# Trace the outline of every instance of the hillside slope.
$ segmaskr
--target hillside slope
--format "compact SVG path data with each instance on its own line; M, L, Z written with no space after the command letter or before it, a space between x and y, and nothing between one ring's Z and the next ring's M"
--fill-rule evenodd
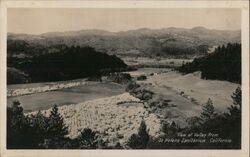
M194 61L190 63L185 64L178 68L177 68L180 72L185 73L191 73L197 71L201 71L201 77L204 79L220 80L224 80L236 83L241 83L241 44L236 44L238 43L232 44L230 43L225 46L220 46L214 50L214 52L207 55L203 57L194 59Z
M37 54L46 53L56 51L55 46L56 45L66 44L67 46L78 45L82 47L85 46L89 46L94 48L99 51L106 52L109 54L139 56L170 56L174 55L185 56L192 56L204 54L209 48L231 42L240 42L241 31L212 30L201 27L195 27L191 29L178 28L170 27L172 28L154 29L149 29L145 28L134 30L116 32L111 32L100 30L86 30L62 32L51 32L38 35L17 34L9 33L8 36L8 55L17 55L24 54L30 56ZM42 48L46 47L50 48L52 45L54 49L49 51Z
M69 47L65 46L64 48L60 48L58 52L53 53L49 53L41 55L31 58L19 59L21 58L12 58L8 59L8 64L7 62L8 67L13 67L23 72L29 76L31 82L41 82L60 81L87 77L94 76L99 76L105 72L107 73L120 71L128 68L126 64L119 58L114 55L110 55L96 51L96 50L90 47L82 47L84 48L76 47ZM8 79L8 84L13 82L9 77ZM10 71L8 69L8 77ZM16 83L24 83L22 82L14 82Z

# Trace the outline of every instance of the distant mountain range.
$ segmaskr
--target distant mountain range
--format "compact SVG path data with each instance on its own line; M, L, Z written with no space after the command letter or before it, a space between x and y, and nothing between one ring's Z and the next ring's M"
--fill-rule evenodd
M171 28L155 29L151 29L145 28L134 30L115 32L111 32L100 30L82 30L78 31L56 32L50 32L37 35L20 34L8 33L8 53L16 54L33 55L32 53L45 53L43 49L31 53L32 49L25 50L32 46L35 50L38 47L44 47L48 48L64 44L68 46L89 46L94 48L99 51L105 52L109 54L115 54L121 56L125 55L138 56L159 56L180 55L184 56L189 55L194 56L203 54L207 52L209 48L229 43L241 43L241 31L237 30L233 31L229 30L213 30L202 27L195 27L191 29L169 27ZM21 49L15 46L21 47Z

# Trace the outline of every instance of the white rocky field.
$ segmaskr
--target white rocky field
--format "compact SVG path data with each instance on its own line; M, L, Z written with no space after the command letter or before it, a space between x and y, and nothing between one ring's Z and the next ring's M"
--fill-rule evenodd
M90 128L93 130L100 132L104 140L107 139L112 143L119 142L123 145L133 133L137 133L140 124L143 118L145 121L150 135L155 136L160 132L160 121L155 115L150 113L143 107L143 103L138 99L132 96L128 92L120 95L104 98L97 99L77 104L60 106L59 111L63 117L67 126L69 127L69 137L73 138L79 135L81 131L85 128ZM51 110L44 110L40 112L47 116L48 116ZM28 114L34 114L37 112L32 112Z
M22 88L14 89L7 89L7 96L10 97L26 95L30 94L46 92L58 90L63 89L75 87L85 85L88 83L85 81L76 81L74 82L69 82L63 83L65 82L60 83L56 83L54 84L48 85L41 87Z

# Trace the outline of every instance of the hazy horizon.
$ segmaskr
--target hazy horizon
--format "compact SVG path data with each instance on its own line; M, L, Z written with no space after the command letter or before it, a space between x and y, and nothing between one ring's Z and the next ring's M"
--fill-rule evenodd
M173 27L158 28L156 29L148 28L144 27L143 29L143 27L141 28L133 29L121 31L112 31L100 29L87 29L73 30L57 31L50 32L46 32L38 34L24 33L8 32L6 33L15 34L20 34L35 35L40 35L48 33L58 33L63 32L61 33L66 32L70 32L85 31L103 31L113 33L117 33L129 31L134 31L142 29L158 30L165 29L175 28L178 29L192 29L196 27L203 27L204 28L210 30L226 31L241 31L241 29L225 29L227 30L223 29L211 29L201 26L195 26L195 27L189 28Z
M178 8L152 9L140 9L136 8L130 9L117 9L109 8L105 9L101 8L96 9L94 8L87 8L81 9L77 8L69 9L56 8L51 9L37 8L33 9L29 8L12 8L8 9L7 30L9 33L28 34L38 35L50 32L61 32L87 30L100 30L112 32L118 32L132 30L136 30L144 28L151 29L161 29L173 27L190 29L196 27L204 27L208 29L221 30L241 30L241 13L240 9L222 9L192 8L188 9Z

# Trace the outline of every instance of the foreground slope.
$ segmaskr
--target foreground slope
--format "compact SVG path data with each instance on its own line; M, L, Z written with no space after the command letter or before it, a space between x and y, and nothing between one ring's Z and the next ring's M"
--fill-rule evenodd
M153 114L149 113L143 106L142 102L138 99L132 96L128 92L120 95L88 101L81 103L77 104L60 106L59 109L60 114L63 116L66 125L69 126L69 137L73 138L79 135L81 131L85 128L91 128L91 129L99 132L103 137L103 138L113 142L119 141L123 145L133 133L136 133L141 122L143 118L144 119L149 129L149 134L153 136L157 135L160 130L160 122L158 118ZM40 112L44 113L47 117L50 113L50 110L45 110ZM32 112L28 114L36 113L37 112Z

